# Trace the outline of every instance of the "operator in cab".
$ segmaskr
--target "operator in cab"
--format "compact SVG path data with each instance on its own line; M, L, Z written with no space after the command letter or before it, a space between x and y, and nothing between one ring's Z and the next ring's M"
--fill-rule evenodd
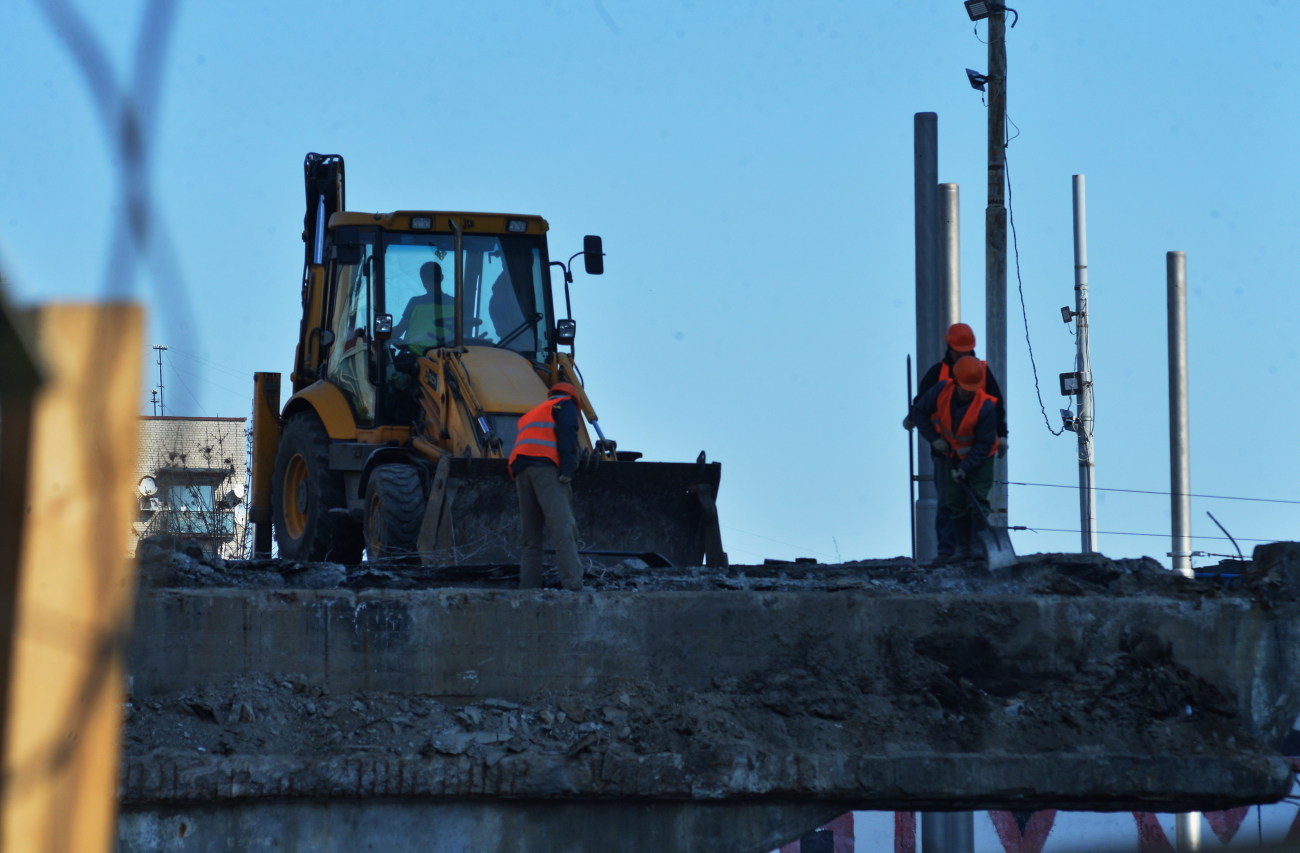
M421 265L419 274L426 293L411 297L400 319L393 329L393 335L402 343L422 351L429 348L450 345L455 339L455 308L454 299L442 290L443 274L441 265L433 260Z

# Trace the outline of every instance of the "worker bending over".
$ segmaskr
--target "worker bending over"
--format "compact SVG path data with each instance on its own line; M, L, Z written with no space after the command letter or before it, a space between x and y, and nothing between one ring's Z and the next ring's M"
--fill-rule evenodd
M929 368L920 380L917 395L912 401L912 406L932 388L942 381L951 378L953 365L962 357L975 355L976 337L971 327L964 323L954 323L948 329L945 336L946 350L943 358ZM944 560L952 555L956 546L953 525L945 507L944 492L955 484L936 477L936 492L939 502L935 516L937 557ZM985 389L996 401L998 448L998 456L1005 456L1008 448L1005 396L996 379L985 363ZM914 425L910 415L903 422L904 428L910 430ZM938 470L938 458L943 455L931 450L931 455L936 461L934 470Z
M582 589L583 571L579 560L570 484L576 468L578 455L577 433L579 422L576 387L561 381L550 389L548 399L522 416L518 423L518 435L508 463L509 473L515 481L519 500L521 541L520 588L541 588L542 581L543 532L548 527L555 548L561 585L566 590Z
M1000 444L997 432L997 399L985 391L986 369L984 363L972 356L965 356L956 361L950 377L933 386L913 404L908 417L935 452L935 479L944 486L939 490L941 504L950 521L954 538L954 556L960 558L972 556L972 543L977 517L989 513L988 497L993 481L993 460ZM972 505L971 493L979 503Z

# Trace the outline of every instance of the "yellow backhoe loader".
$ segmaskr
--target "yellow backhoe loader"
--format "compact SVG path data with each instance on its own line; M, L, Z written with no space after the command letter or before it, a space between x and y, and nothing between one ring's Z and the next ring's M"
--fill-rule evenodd
M570 265L581 254L587 274L603 273L602 240L591 235L566 264L548 256L546 221L539 216L436 211L356 212L346 211L343 157L311 153L305 159L306 204L301 319L289 400L280 408L280 374L255 373L250 511L256 554L271 554L272 528L281 558L359 562L417 562L430 567L517 563L518 502L506 466L520 416L545 398L551 384L568 381L581 391L580 469L572 484L581 551L597 562L634 555L672 565L725 565L715 503L721 467L701 454L694 463L648 463L605 438L572 357L576 323L569 314ZM563 273L566 317L557 318L551 284L552 267Z

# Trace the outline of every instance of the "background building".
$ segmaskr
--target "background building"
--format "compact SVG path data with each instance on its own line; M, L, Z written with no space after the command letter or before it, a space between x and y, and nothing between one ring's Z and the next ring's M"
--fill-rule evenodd
M138 518L133 525L132 554L139 539L155 536L173 537L176 544L194 543L206 554L232 559L246 556L246 418L147 416L141 418L137 467Z

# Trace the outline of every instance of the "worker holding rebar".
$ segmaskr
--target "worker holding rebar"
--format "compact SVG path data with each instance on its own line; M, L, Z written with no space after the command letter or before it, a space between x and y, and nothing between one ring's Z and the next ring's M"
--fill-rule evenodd
M555 548L561 585L566 590L582 589L583 573L579 558L570 484L577 466L579 418L577 400L580 394L571 383L559 382L551 387L547 399L519 418L517 439L508 461L509 473L515 482L519 501L521 545L520 588L542 588L543 535L548 528Z
M976 337L972 328L966 323L954 323L948 329L945 336L946 350L943 358L929 368L920 381L917 395L912 402L913 406L932 388L951 377L953 365L960 359L967 356L975 357ZM953 525L946 508L947 504L944 498L945 490L951 485L946 478L939 478L936 473L936 494L938 501L935 522L938 558L945 559L952 555L956 546ZM1005 397L996 379L985 364L985 390L996 400L997 432L999 443L998 456L1006 455L1007 450L1007 423ZM903 421L904 428L910 430L915 426L910 414ZM938 469L937 460L943 455L931 449L931 454Z
M940 506L949 519L953 540L953 558L971 557L977 519L989 511L988 495L993 481L993 462L1001 443L997 433L997 399L986 390L987 371L983 362L971 355L956 360L948 377L932 387L913 404L908 417L935 453L935 478L939 488Z

